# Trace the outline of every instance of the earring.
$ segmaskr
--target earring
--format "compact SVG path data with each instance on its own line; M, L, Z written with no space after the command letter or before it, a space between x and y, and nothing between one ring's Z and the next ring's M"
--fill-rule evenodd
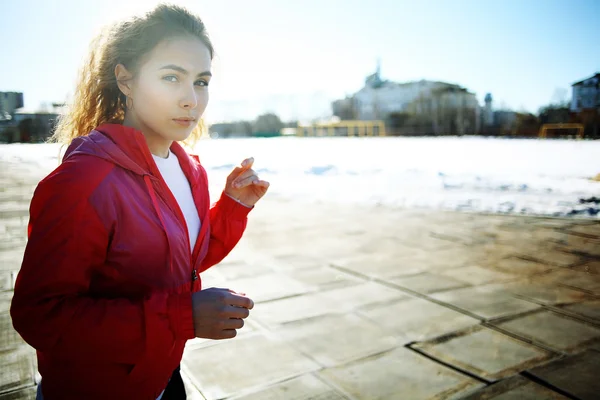
M132 109L133 107L133 100L128 96L126 96L126 108L128 109Z

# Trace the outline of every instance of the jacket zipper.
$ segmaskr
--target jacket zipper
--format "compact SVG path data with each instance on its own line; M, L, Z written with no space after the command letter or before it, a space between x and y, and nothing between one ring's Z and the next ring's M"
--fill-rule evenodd
M168 186L162 179L158 178L163 190L168 194L169 199L169 203L170 208L174 209L175 213L182 224L184 229L188 245L190 242L189 231L183 214L174 196L168 187ZM191 290L193 293L194 286L194 282L198 280L198 276L197 271L194 264L193 254L200 238L199 236L189 254L190 264L192 266L191 281ZM201 221L202 225L205 221Z

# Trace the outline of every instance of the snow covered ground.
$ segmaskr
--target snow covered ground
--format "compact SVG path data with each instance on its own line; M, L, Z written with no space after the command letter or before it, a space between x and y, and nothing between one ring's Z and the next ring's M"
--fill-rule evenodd
M270 196L301 201L308 205L312 202L368 203L399 207L410 207L463 210L481 212L600 218L600 204L591 200L600 198L600 183L590 179L600 173L600 141L538 140L525 140L472 137L414 138L310 138L282 137L263 139L208 139L200 141L195 149L208 171L212 193L218 193L228 172L246 157L255 156L255 168L263 178L271 182ZM59 146L54 144L1 144L0 149L0 161L24 162L31 164L32 170L48 172L58 164Z

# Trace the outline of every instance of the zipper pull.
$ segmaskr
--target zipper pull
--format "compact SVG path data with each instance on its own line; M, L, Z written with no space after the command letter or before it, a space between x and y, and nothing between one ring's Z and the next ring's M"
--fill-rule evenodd
M196 281L198 278L196 269L195 268L192 272L192 281Z

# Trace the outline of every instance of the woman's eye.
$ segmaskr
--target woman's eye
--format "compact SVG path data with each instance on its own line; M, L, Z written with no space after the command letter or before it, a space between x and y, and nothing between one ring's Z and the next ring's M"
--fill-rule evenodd
M177 77L172 75L168 76L166 76L162 79L172 82L176 82L177 81Z
M208 82L204 80L199 80L198 82L197 80L195 84L199 86L208 86Z

